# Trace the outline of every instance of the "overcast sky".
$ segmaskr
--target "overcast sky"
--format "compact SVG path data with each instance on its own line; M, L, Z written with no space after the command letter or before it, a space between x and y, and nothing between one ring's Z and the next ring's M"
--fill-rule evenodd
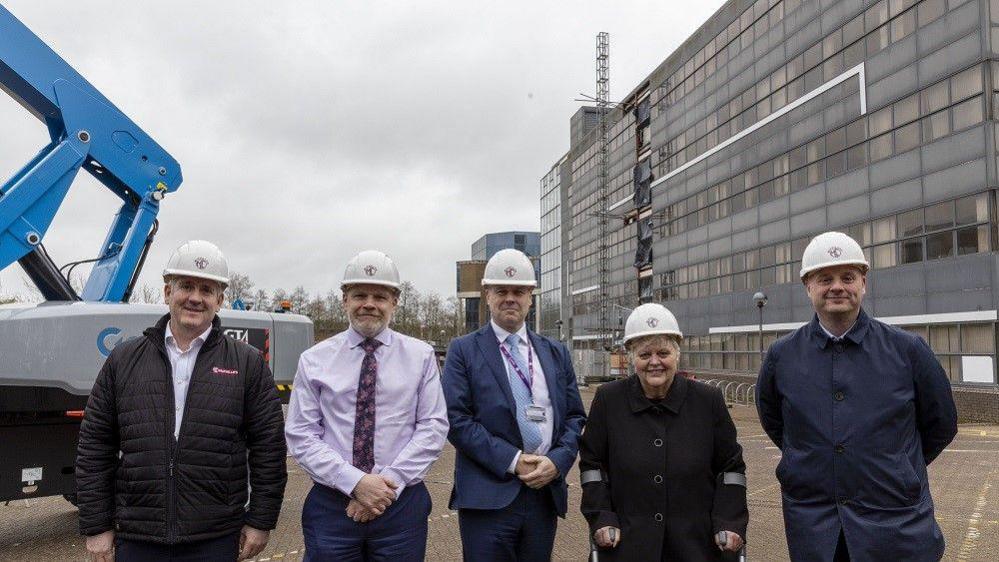
M403 276L421 290L454 295L455 261L469 258L471 243L488 231L539 230L539 180L568 148L569 121L581 92L594 93L594 35L609 31L611 99L626 95L721 5L723 1L487 2L464 1L360 2L138 2L6 0L3 4L179 161L185 182L160 205L160 231L139 282L156 286L167 256L186 239L203 238L219 244L233 269L248 274L260 289L305 287L311 293L337 286L347 259L362 249L381 249L394 258ZM57 264L96 256L120 202L83 171L44 240ZM9 177L49 141L44 127L11 99L0 94L0 176ZM20 268L15 265L0 273L0 294L24 293Z

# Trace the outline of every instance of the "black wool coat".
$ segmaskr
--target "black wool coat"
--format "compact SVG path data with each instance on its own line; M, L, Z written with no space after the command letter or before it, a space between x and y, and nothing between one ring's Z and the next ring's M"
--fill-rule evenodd
M724 484L723 473L745 474L742 450L736 439L736 430L719 389L680 377L675 378L665 400L657 404L645 397L638 376L628 378L603 385L597 390L580 444L580 469L583 473L594 470L601 471L604 480L583 484L581 509L589 524L591 533L604 526L618 527L622 541L614 549L601 549L600 562L673 560L687 562L726 560L714 541L714 533L723 530L735 532L745 539L748 517L745 485Z
M275 528L287 479L282 409L271 372L259 351L222 334L218 316L195 361L178 440L174 438L175 412L171 366L163 340L169 314L139 337L119 344L107 360L89 397L80 431L76 469L81 533L92 536L113 529L120 538L170 544L210 539L239 530L244 524L264 531ZM248 481L252 488L247 507Z

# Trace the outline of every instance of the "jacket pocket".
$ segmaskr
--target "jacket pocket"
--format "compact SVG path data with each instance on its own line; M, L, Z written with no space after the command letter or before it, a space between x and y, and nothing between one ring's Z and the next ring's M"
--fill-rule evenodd
M904 495L909 499L913 501L918 500L921 495L921 481L908 456L903 453L899 453L896 462L896 466L899 473Z

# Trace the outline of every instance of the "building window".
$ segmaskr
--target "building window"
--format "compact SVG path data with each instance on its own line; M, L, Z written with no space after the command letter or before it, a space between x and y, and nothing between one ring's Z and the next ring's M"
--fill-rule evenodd
M845 231L862 245L873 269L877 269L974 253L991 251L990 238L989 193L981 193L845 227ZM789 242L784 242L677 268L668 276L661 276L662 288L656 292L660 300L691 299L796 281L795 273L800 266L798 258L811 238L803 237Z

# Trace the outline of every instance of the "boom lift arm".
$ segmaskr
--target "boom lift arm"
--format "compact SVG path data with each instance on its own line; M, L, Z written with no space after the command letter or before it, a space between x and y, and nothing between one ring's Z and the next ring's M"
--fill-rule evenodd
M151 242L160 202L166 193L177 190L182 180L180 166L170 155L5 8L0 5L0 87L47 126L51 142L0 188L0 270L18 261L47 300L127 301ZM40 244L81 166L124 201L99 252L81 296L76 293Z

